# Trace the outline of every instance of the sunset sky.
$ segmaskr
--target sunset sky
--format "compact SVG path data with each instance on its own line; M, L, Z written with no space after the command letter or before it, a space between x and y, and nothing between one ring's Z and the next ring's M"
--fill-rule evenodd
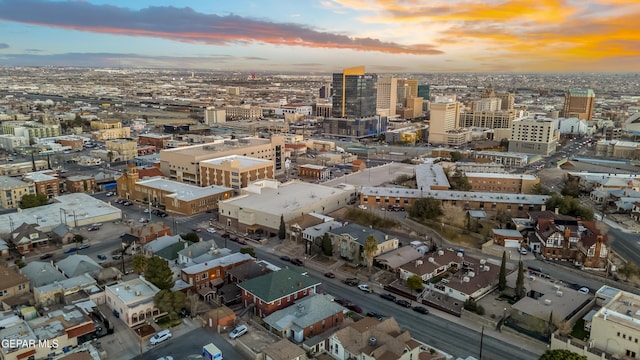
M287 0L187 0L139 0L119 1L84 0L64 1L27 0L0 0L0 66L27 65L55 65L107 67L168 67L172 68L253 71L338 72L344 67L365 65L368 72L499 72L640 71L640 0Z

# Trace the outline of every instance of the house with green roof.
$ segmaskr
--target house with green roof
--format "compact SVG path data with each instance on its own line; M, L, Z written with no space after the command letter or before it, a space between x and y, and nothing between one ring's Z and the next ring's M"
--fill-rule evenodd
M301 268L294 267L293 269L286 268L251 279L238 284L242 292L242 300L245 307L253 306L254 314L261 317L265 317L278 310L283 309L293 304L298 300L305 297L316 293L318 286L322 283L310 276Z

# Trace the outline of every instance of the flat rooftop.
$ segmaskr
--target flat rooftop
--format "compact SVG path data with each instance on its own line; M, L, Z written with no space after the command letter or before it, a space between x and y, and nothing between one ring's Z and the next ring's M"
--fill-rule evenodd
M343 195L348 198L348 192L339 188L318 184L314 184L296 181L286 183L277 185L277 187L265 187L261 188L259 193L250 192L245 195L225 200L226 203L232 204L241 208L261 212L271 213L276 209L283 212L290 212L317 203L319 199L324 199L339 195Z
M11 223L14 228L24 223L33 224L39 224L42 231L49 231L54 228L62 222L71 227L75 227L76 221L78 226L88 225L95 222L95 218L102 218L101 222L120 219L123 216L121 210L105 202L83 193L74 193L72 194L63 195L53 198L56 202L47 205L31 208L24 209L19 212L11 213L0 215L0 233L11 233Z
M415 166L415 170L417 189L430 190L433 185L434 186L450 188L450 185L442 166L435 164L421 164Z
M8 189L18 187L22 187L28 185L28 182L23 181L17 178L6 176L0 176L0 189Z
M151 298L152 299L155 294L160 291L157 287L140 277L141 278L134 279L121 283L105 287L106 289L116 295L120 300L126 304L135 303L136 300L147 301Z
M598 311L594 317L602 318L606 321L611 321L636 329L640 326L640 296L630 293L621 290L612 300Z
M537 176L530 174L520 174L498 173L486 173L472 172L468 172L464 174L469 178L474 178L478 177L483 178L489 178L500 179L511 180L515 179L533 181L537 179Z
M361 193L366 196L385 196L394 197L423 198L430 197L441 200L451 200L504 203L508 203L530 205L544 204L550 196L544 195L516 194L504 193L478 192L452 191L449 190L445 191L441 190L431 191L403 188L373 187L362 187Z
M223 187L214 185L205 187L201 187L182 183L170 180L160 177L155 177L150 179L139 181L136 184L145 186L173 193L173 196L181 200L189 201L210 196L232 190L231 188Z
M268 143L272 142L268 139L249 137L247 138L228 140L216 140L213 142L169 149L163 149L160 153L169 153L178 154L186 156L194 156L212 155L216 152L226 151L251 146L270 144Z
M252 157L237 155L228 155L230 156L225 156L212 159L206 160L201 161L201 164L221 165L224 162L232 162L239 161L239 167L248 167L261 164L273 164L273 161L264 159L252 158Z

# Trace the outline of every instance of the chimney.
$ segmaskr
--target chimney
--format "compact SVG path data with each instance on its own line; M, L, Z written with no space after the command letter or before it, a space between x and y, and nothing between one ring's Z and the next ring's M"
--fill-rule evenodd
M184 243L184 247L185 249L188 248L188 242L185 241Z
M559 213L559 208L556 207L554 211L554 212L557 216Z
M567 227L565 227L564 232L565 239L569 239L569 238L571 234L571 230Z

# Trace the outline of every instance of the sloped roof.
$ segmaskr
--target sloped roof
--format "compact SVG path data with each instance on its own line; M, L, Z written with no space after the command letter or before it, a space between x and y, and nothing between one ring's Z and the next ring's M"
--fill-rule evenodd
M68 277L73 277L78 276L84 273L93 273L98 271L103 268L87 255L73 254L64 259L57 262L56 264L59 269Z
M303 273L301 268L296 270L288 269L284 269L266 274L246 281L238 284L239 287L264 301L264 302L269 303L304 289L320 285L320 282L315 279L308 276L306 272Z
M376 261L384 264L394 269L407 263L418 259L422 257L423 255L412 247L408 246L404 246L399 248L378 256L376 257Z
M393 317L385 319L381 321L371 317L367 317L355 323L336 332L335 336L350 354L366 354L377 359L396 359L402 356L406 349L410 349L418 345L411 337L408 331L403 332L396 321ZM372 345L369 341L372 337L377 341Z
M347 235L353 238L357 242L363 246L367 238L371 235L375 238L378 244L381 244L389 240L385 238L388 235L381 231L353 223L351 223L334 230L328 232L335 235Z
M29 278L32 288L39 287L45 285L50 284L56 281L61 281L66 279L64 275L57 270L50 262L33 261L28 264L20 270L22 274Z
M302 358L305 354L305 350L298 346L293 343L287 339L283 339L269 345L263 349L263 353L273 360L288 360Z

